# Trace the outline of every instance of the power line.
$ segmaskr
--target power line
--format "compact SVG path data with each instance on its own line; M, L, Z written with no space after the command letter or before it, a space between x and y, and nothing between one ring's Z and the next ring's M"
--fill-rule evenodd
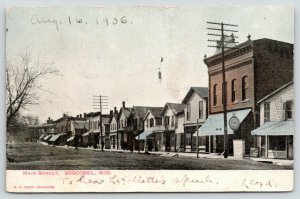
M93 109L95 109L100 111L99 118L100 119L99 123L100 135L99 144L101 147L101 151L105 150L104 149L103 133L102 122L102 111L108 109L108 96L97 95L93 95Z
M218 26L218 28L212 27L207 27L208 31L209 30L219 31L219 34L212 33L208 33L209 36L220 37L222 38L220 40L214 39L208 39L208 42L215 42L218 44L216 45L208 45L208 47L221 48L222 71L222 94L223 110L224 118L223 116L224 128L224 158L228 158L228 151L229 153L228 147L228 143L227 122L227 83L225 77L225 65L224 54L224 50L232 48L227 45L231 44L235 44L239 42L235 42L235 38L239 38L232 34L238 32L237 30L228 29L224 29L224 27L228 26L233 27L238 27L238 25L233 24L229 24L221 22L222 23L214 22L207 22L207 24L215 26ZM224 34L224 32L230 32L233 33L229 36ZM228 41L225 41L225 38L230 38ZM225 42L227 42L227 44L225 47Z

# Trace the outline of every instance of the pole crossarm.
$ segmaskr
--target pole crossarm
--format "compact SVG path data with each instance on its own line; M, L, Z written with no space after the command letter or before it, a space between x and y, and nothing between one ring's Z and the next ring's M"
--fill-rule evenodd
M220 37L223 35L220 34L208 33L209 36L216 36ZM227 37L240 38L238 36L232 35L225 35L225 34L222 36Z
M225 30L224 26L238 27L238 25L233 24L229 24L221 22L222 23L212 22L207 22L207 24L213 25L217 25L220 27L218 28L213 27L209 27L206 29L220 32L218 34L214 33L208 33L209 36L216 36L220 37L220 40L214 39L208 39L208 42L215 42L218 44L216 45L208 45L208 47L212 47L220 49L221 48L222 71L222 101L223 111L224 117L223 115L224 131L224 158L228 158L229 149L228 145L228 141L227 120L227 84L225 74L225 53L225 49L233 49L237 47L230 47L227 45L231 44L235 44L239 43L233 39L238 38L238 37L233 34L233 32L238 32L238 30L226 29ZM226 32L232 32L230 36L223 33ZM227 41L226 42L225 38L231 37L232 39Z
M218 22L206 22L209 24L220 25L229 26L238 27L238 25L234 24L230 24L224 23L220 22L222 23Z

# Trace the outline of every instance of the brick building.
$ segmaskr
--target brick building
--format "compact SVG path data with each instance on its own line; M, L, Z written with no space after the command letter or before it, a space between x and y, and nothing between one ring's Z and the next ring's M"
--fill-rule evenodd
M236 115L240 120L241 124L238 130L234 133L228 125L229 143L229 153L232 153L232 139L244 139L246 144L246 153L250 154L250 147L256 147L256 142L250 132L259 125L259 107L256 103L268 94L279 88L293 79L293 44L273 40L265 38L251 41L249 36L247 41L231 49L225 51L225 71L228 115L227 119L229 120L231 115ZM200 134L213 137L212 148L213 152L223 152L223 145L224 125L221 118L223 114L222 95L222 65L221 52L210 57L205 58L204 61L208 68L209 80L209 117L206 124L200 128ZM217 119L220 123L216 123ZM210 123L215 125L209 125Z

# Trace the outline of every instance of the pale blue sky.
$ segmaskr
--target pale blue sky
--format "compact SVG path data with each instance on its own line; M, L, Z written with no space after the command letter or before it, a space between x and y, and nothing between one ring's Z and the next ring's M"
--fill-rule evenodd
M207 26L206 21L222 21L239 25L239 41L244 42L249 33L252 39L269 38L291 43L294 43L294 16L293 9L288 7L236 7L145 7L67 8L58 7L46 8L11 8L7 15L7 60L12 59L26 50L46 61L54 61L62 76L55 76L42 81L44 88L52 93L41 93L40 105L30 108L30 114L39 116L40 120L44 121L48 116L55 118L60 117L63 111L67 111L74 115L92 111L92 95L101 94L109 96L109 104L111 109L115 106L120 107L124 99L129 107L133 105L163 106L165 102L181 102L190 86L208 86L207 68L203 62L203 54L212 55L215 50L207 47ZM31 16L37 16L41 19L55 19L63 24L58 23L58 32L55 23L39 24L31 24ZM112 25L111 21L114 17L119 19L125 15L128 23ZM161 67L163 78L161 84L158 79L158 68L160 64L160 57L165 57ZM75 17L81 18L88 23L74 24ZM104 18L110 19L110 23L107 27ZM72 26L68 21L68 16L72 17Z

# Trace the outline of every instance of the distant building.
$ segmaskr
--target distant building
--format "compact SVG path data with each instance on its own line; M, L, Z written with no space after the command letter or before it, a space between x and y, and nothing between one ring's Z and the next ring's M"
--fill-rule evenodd
M133 149L134 141L133 126L131 122L132 116L132 107L126 107L125 105L125 101L122 102L122 106L120 109L118 116L118 128L117 135L118 139L120 139L121 148L125 150L131 150Z
M179 134L177 134L177 140L182 140L183 147L182 150L187 152L196 151L196 136L193 136L197 130L197 119L199 123L199 127L205 122L208 115L208 88L206 87L191 87L190 89L184 98L182 102L185 106L184 109L184 116L185 114L183 127L184 127L183 132ZM201 142L199 143L200 147L202 145L207 146L207 150L208 152L208 147L209 137L204 136L199 139Z
M160 107L141 106L133 106L132 114L133 132L135 137L134 144L134 150L144 150L144 140L139 140L135 138L139 137L137 136L144 132L144 119L147 113L150 109L155 109Z
M114 107L114 111L112 117L110 119L110 143L111 147L109 148L114 149L119 149L121 145L120 142L120 138L118 136L118 112L116 108L117 107Z
M293 44L267 39L260 39L252 41L249 36L247 41L235 47L236 48L226 50L224 55L225 63L225 68L227 101L227 105L228 114L227 119L234 115L238 117L241 123L240 127L236 132L232 131L228 124L229 144L229 153L233 154L233 149L232 145L233 139L241 139L245 140L245 144L246 154L250 154L250 148L258 146L255 137L251 136L251 130L255 129L259 124L259 107L257 104L262 98L276 90L282 86L293 80ZM223 141L224 129L223 118L222 81L222 63L221 54L219 53L209 57L205 58L204 61L208 68L209 80L209 116L206 122L200 129L200 136L212 136L213 140L213 152L223 152Z
M144 132L135 137L138 140L143 140L145 145L145 149L149 151L162 151L164 150L163 139L164 127L163 122L163 118L161 114L163 109L163 107L158 107L154 108L151 108L147 113L144 118Z
M260 109L260 126L251 132L252 134L258 136L259 157L270 158L293 159L293 137L295 133L294 106L294 94L293 81L288 83L263 98L258 102Z
M176 139L177 137L175 133L178 128L178 120L179 118L183 113L185 106L184 104L176 103L166 103L163 109L161 114L163 117L164 131L162 135L162 143L163 145L162 150L165 151L178 151L176 144L177 140Z

